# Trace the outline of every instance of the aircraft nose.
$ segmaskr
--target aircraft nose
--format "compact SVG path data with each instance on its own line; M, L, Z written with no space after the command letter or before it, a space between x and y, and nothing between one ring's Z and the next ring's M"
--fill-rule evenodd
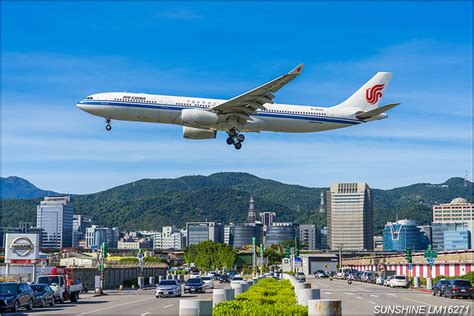
M76 106L82 110L87 112L87 104L85 104L81 101L77 103Z

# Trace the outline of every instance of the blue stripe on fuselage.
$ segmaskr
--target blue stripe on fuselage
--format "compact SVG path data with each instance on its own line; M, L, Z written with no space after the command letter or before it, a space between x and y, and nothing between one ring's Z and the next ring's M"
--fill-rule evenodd
M311 121L319 121L331 123L348 124L359 124L364 122L356 120L346 118L330 117L326 117L309 115L299 114L272 113L260 111L253 114L251 116L271 117L275 118L288 119L295 119ZM155 104L150 104L135 102L109 101L106 100L102 101L87 101L80 101L79 104L99 105L108 106L119 106L124 107L143 108L165 110L173 110L180 111L184 109L194 109L192 108L200 109L200 107L190 106L175 105L163 104L153 103Z

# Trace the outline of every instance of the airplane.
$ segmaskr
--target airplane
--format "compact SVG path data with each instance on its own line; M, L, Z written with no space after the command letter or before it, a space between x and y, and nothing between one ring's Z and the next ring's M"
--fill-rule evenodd
M392 78L392 72L378 72L351 96L340 104L330 107L323 107L308 105L300 105L278 104L274 102L276 92L301 74L304 65L300 64L289 72L267 83L228 100L194 97L173 96L138 93L116 92L99 93L90 95L76 104L79 108L91 114L104 117L106 121L106 130L111 131L110 120L121 120L183 125L183 137L189 139L211 139L216 137L218 131L225 131L228 135L226 141L228 145L233 145L235 149L240 150L245 139L243 132L262 132L266 131L296 133L318 132L346 127L387 118L386 112L401 103L393 103L378 107L380 102Z

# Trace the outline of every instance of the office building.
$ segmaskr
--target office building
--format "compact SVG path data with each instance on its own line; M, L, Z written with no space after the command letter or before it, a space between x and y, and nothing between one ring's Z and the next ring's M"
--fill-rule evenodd
M466 199L460 198L454 198L450 203L435 205L433 207L433 223L441 223L464 222L474 221L474 204L468 203Z
M446 249L445 244L445 238L444 236L446 232L455 231L468 231L473 232L470 224L466 222L452 222L450 223L433 223L431 231L432 231L432 238L431 243L434 250L442 251ZM472 246L472 232L470 235L471 240L469 242Z
M232 245L233 243L233 239L232 232L233 228L235 225L231 223L229 225L225 225L224 230L224 243L228 245Z
M278 244L283 245L285 241L293 241L297 238L298 225L296 224L284 222L274 222L273 225L267 227L266 234L266 247L270 247L272 245L276 245Z
M302 249L307 250L314 250L318 249L318 245L320 244L320 240L319 242L320 236L319 231L314 224L303 224L299 226L299 239L302 246Z
M96 249L101 247L102 243L106 242L108 249L116 249L118 246L119 232L117 228L101 227L96 225L92 225L91 227L86 228L86 240L87 248Z
M320 250L325 250L329 249L328 246L328 232L327 227L323 227L320 231L321 241L319 246L318 244L318 248L322 249Z
M224 243L224 227L221 223L211 222L188 222L186 224L187 238L186 236L187 241L187 245L194 245L206 240L210 240L215 242L219 242Z
M80 240L86 239L85 238L86 234L86 230L87 228L92 226L92 220L90 217L82 215L77 214L73 214L73 247L78 249Z
M320 195L320 205L319 212L320 214L324 214L326 211L325 201L324 198L324 194L323 190L321 190Z
M459 230L455 231L445 231L443 235L444 239L444 250L460 250L471 249L470 236L470 231L466 230Z
M64 196L60 197L45 197L37 207L37 228L43 229L43 232L41 242L43 248L54 248L56 249L72 247L73 243L73 205L69 196Z
M276 213L274 212L259 212L260 220L264 228L264 229L269 226L271 226L276 219Z
M256 220L256 215L255 204L254 200L253 195L251 195L249 203L249 206L247 220L248 223L254 223Z
M239 224L235 224L231 229L231 233L233 240L232 246L236 248L241 248L247 246L252 245L252 241L254 237L257 245L263 244L263 225L260 223L243 223Z
M162 250L167 249L172 249L179 250L183 249L184 244L183 243L183 236L180 230L177 229L176 226L162 226L162 232L155 233L154 237L154 241L153 248Z
M117 245L117 249L137 250L140 249L152 249L153 247L153 242L143 238L143 239L129 241L127 240L122 240L118 241Z
M386 251L403 251L407 249L410 249L414 251L425 250L429 244L429 240L422 229L416 225L416 221L405 219L393 223L389 222L385 225L383 235L383 249Z
M337 250L341 248L344 250L373 250L373 220L372 199L370 189L366 183L336 183L331 186L327 194L327 201L328 245L331 250Z

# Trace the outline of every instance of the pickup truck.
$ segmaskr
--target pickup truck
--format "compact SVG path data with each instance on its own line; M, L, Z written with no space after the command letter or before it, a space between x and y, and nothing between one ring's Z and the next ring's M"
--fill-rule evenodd
M79 298L79 294L83 287L82 283L74 284L73 283L71 278L70 280L66 274L55 274L51 275L47 275L39 276L37 280L37 284L45 284L49 285L54 292L54 297L56 302L63 303L68 300L73 303L77 302Z

